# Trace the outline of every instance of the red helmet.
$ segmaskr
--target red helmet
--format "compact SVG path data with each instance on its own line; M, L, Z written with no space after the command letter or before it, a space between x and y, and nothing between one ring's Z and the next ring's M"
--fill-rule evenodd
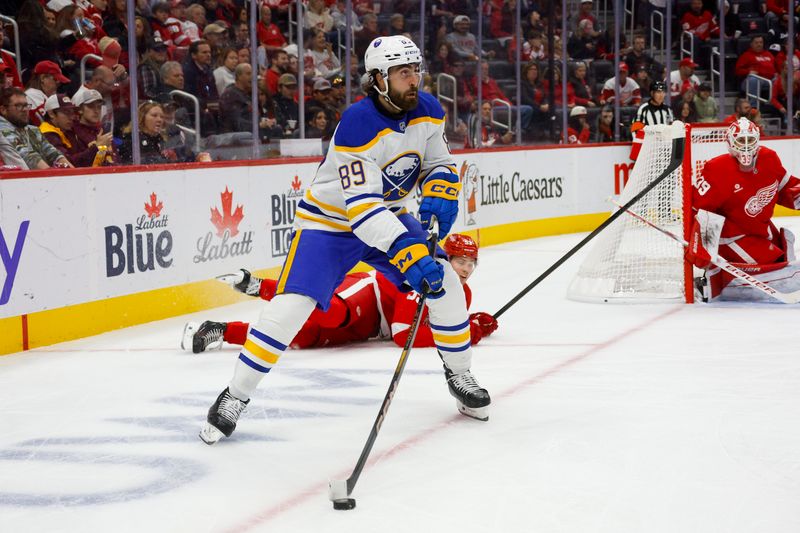
M727 131L726 138L730 154L739 161L743 167L748 167L753 165L759 149L759 144L760 132L757 126L752 122L746 118L742 117L730 125Z
M444 249L449 258L461 256L471 258L477 261L478 257L478 246L476 243L470 236L462 234L450 234L447 238L444 244Z

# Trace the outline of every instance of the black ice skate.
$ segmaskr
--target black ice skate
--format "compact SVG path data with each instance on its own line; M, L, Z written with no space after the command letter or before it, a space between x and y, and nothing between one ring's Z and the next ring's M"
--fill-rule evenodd
M200 438L208 445L213 445L223 437L230 437L236 427L236 424L241 413L245 410L249 400L245 401L240 400L231 395L227 387L218 397L215 402L208 411L207 422L199 434Z
M261 283L263 279L251 275L249 271L241 268L239 272L217 276L217 280L230 285L238 291L250 296L259 296Z
M227 327L227 323L222 323L210 321L205 321L199 326L195 323L190 322L185 325L181 343L181 349L188 350L190 345L193 353L200 353L211 347L221 348L223 340L223 336Z
M488 421L488 410L491 400L488 392L479 386L476 380L469 370L460 374L453 373L444 365L445 375L450 393L457 401L457 406L460 412L465 415L479 420Z

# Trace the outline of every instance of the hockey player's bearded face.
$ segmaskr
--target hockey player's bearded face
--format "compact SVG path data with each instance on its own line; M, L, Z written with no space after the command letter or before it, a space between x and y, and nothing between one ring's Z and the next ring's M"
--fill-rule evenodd
M391 101L405 112L415 109L418 104L418 93L421 77L419 65L403 65L390 68L388 80L389 82L388 94Z

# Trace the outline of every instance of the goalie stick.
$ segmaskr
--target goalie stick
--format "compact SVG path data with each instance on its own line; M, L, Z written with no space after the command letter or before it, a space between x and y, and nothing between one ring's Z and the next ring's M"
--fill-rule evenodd
M355 507L355 500L350 497L364 467L386 416L391 402L397 389L417 333L422 314L429 291L422 291L410 328L410 332L400 356L389 386L367 440L352 473L347 480L329 480L329 498L333 503L334 510L348 510ZM432 228L428 240L429 254L434 257L438 240L438 222L435 215L432 219Z
M778 291L744 271L734 266L717 254L711 255L711 262L735 277L743 281L758 290L786 304L794 304L800 302L800 290L795 291L788 293L783 293ZM643 216L629 208L625 211L631 216L671 238L685 247L690 246L687 241L670 231L659 226ZM611 200L615 205L620 206L615 201Z
M518 301L559 267L590 241L611 224L627 210L676 170L682 164L684 156L685 136L672 139L672 150L670 163L658 177L632 198L615 213L611 216L559 259L500 309L492 316L497 319Z

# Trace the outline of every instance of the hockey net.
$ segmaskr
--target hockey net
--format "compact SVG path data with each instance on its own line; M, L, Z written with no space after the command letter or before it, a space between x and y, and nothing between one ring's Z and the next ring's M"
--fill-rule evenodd
M683 260L684 247L631 216L622 215L597 237L597 241L581 265L567 292L568 298L581 301L616 303L635 303L693 301L692 267ZM672 140L681 133L675 128L685 128L686 140L683 164L632 206L633 210L660 226L687 238L691 219L691 187L708 159L727 152L725 141L726 124L684 126L677 122L671 126L650 126L645 129L645 137L638 159L617 203L624 205L662 174L670 163L673 147Z

